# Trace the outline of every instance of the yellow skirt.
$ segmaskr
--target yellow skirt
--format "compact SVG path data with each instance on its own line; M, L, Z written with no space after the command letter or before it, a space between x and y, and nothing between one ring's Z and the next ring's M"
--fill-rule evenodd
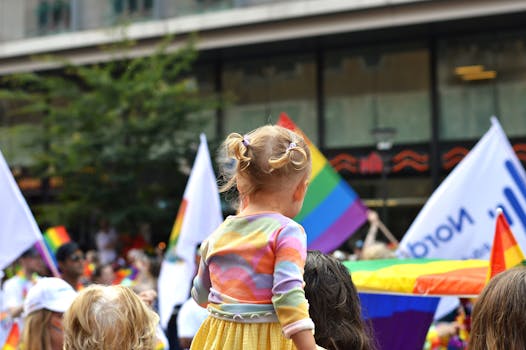
M297 350L292 341L293 340L283 337L282 330L280 323L245 323L233 322L209 316L203 323L192 341L191 350Z

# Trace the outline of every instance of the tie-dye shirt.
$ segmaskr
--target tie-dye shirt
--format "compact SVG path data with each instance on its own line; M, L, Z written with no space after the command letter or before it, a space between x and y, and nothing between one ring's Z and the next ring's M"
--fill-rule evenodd
M265 322L275 320L280 322L285 336L289 337L299 331L315 327L309 316L308 305L303 288L303 274L306 255L306 235L301 225L274 211L245 216L229 216L201 246L201 261L192 292L194 299L202 306L207 305L213 316L240 322Z

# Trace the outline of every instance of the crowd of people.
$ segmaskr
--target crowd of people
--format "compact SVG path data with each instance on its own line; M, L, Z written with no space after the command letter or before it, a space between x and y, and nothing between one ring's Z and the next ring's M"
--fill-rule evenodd
M3 283L0 299L1 310L18 325L22 335L18 348L26 350L164 349L222 349L373 350L377 348L371 325L363 320L358 294L347 268L335 257L315 251L307 251L307 239L303 227L291 219L301 210L311 172L311 155L307 144L301 136L285 128L268 125L244 135L234 133L228 136L224 144L227 154L237 161L236 171L224 183L222 190L238 189L239 209L236 215L229 216L202 244L198 252L199 266L193 285L191 298L181 306L177 315L178 329L161 330L155 304L159 255L150 256L140 249L128 250L126 266L119 261L117 251L117 234L106 221L102 222L100 231L95 235L98 251L84 253L74 241L61 245L54 254L62 277L46 277L46 268L36 248L27 249L18 260L19 270ZM526 268L520 267L502 273L490 281L473 308L469 350L526 349L525 315L522 308L526 289ZM167 342L171 331L178 334L178 342ZM372 256L386 253L381 247L377 247Z
M20 336L19 349L32 350L48 350L63 349L63 328L62 323L63 315L76 297L80 298L86 291L105 286L125 289L140 299L142 304L148 304L149 315L156 315L157 278L161 256L156 254L150 255L141 249L128 249L125 260L116 254L107 253L108 246L103 246L108 256L113 258L100 261L100 251L92 250L84 252L75 241L70 241L63 244L53 253L60 273L60 278L52 277L38 249L34 246L24 252L19 258L7 271L6 277L2 272L3 281L0 293L0 310L2 321L2 332L0 332L0 342L7 341L1 335L15 326ZM156 349L169 349L168 342L164 334L157 325L157 319L153 318L157 344ZM104 295L111 295L111 290L118 291L125 296L120 299L124 303L132 303L134 299L120 289L109 289ZM70 349L91 348L69 345ZM92 345L92 349L108 348ZM131 310L132 315L138 311ZM92 298L89 304L97 299ZM151 348L145 345L144 349ZM117 304L115 299L112 303Z

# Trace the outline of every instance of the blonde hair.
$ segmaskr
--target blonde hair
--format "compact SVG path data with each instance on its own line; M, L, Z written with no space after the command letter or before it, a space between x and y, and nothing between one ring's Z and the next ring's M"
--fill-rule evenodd
M141 350L150 350L155 347L156 339L156 329L159 319L157 315L142 302L136 294L127 287L119 286L107 286L93 285L81 291L68 310L64 315L64 350L100 350L104 349Z
M311 167L311 155L307 144L301 136L290 130L277 125L267 125L256 129L245 135L241 135L237 133L230 133L223 144L227 156L236 160L237 164L235 174L224 183L220 190L224 193L242 182L243 186L240 196L246 196L263 189L273 191L279 190L284 186L290 185L290 181L295 181L303 176L310 175Z
M31 313L24 318L24 326L21 341L20 350L51 350L51 342L48 328L51 318L53 312L45 309L41 309Z

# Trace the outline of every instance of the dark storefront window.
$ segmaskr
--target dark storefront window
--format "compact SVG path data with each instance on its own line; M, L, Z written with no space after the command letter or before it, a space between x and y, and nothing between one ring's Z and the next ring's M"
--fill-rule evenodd
M70 30L70 5L69 1L59 0L40 0L36 8L37 25L39 34L47 34Z
M411 143L428 142L430 138L429 56L427 48L397 46L395 47L380 46L352 50L331 51L326 54L326 61L324 88L326 98L325 109L325 138L327 147L343 147L372 146L375 142L370 132L373 128L390 127L397 129L396 143Z
M125 18L138 17L150 17L152 14L153 4L153 0L113 0L112 3L113 7L113 11L116 16L120 16Z
M231 103L225 107L224 129L225 133L236 132L244 133L265 124L277 122L281 112L286 112L289 116L307 135L313 142L317 143L315 64L313 56L288 56L264 60L258 60L238 62L231 62L226 65L223 74L223 81L224 91L231 96Z
M509 137L526 135L526 33L519 34L504 35L500 34L471 37L444 39L440 41L438 51L438 79L440 99L440 139L447 141L453 141L479 138L490 128L490 118L493 114L498 117L506 132Z

